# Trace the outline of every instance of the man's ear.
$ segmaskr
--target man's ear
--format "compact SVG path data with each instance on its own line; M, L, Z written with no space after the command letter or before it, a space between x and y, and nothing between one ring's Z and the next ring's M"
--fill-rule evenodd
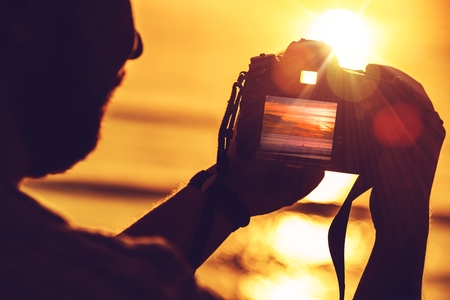
M54 19L58 5L57 4L57 0L0 0L0 37L3 41L2 44L9 48L14 48L23 46L32 40L38 38L36 35L44 33Z

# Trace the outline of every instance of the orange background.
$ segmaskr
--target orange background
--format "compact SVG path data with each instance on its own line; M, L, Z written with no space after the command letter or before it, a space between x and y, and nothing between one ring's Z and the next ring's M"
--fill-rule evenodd
M370 62L391 65L409 74L423 84L444 122L450 120L450 20L450 2L446 0L428 1L424 0L410 1L402 0L346 1L242 0L194 1L132 0L137 27L144 42L144 54L139 60L127 63L128 73L122 87L115 93L105 122L101 143L92 155L64 175L51 176L43 181L30 181L24 188L69 217L76 225L113 232L118 232L154 205L167 193L181 182L185 182L198 171L214 163L217 139L216 135L232 86L240 71L247 70L250 57L263 53L275 53L285 49L290 42L302 38L320 14L330 9L341 8L359 12L373 34ZM302 219L293 218L290 227L277 216L269 216L270 220L257 219L240 235L233 235L231 239L236 248L224 245L217 255L230 258L231 253L238 256L243 246L257 250L241 256L251 266L260 265L264 258L257 261L253 257L274 240L263 240L268 230L275 232L271 237L293 247L281 252L287 257L309 247L316 253L326 252L326 242L314 242L319 235L305 236L306 232L326 232L331 216L322 214L318 218L310 218L304 211ZM450 148L448 138L444 143L432 193L433 219L427 260L426 293L428 299L444 299L449 293L450 270L448 234L450 215L449 189L450 175ZM272 270L262 279L240 273L228 265L213 260L199 271L199 279L225 296L252 299L262 284L270 291L276 291L279 286L286 287L289 280L274 279L275 269L269 269L270 263L262 265L265 270ZM309 276L293 280L293 286L304 283L303 288L284 295L282 299L295 298L295 291L306 290L308 286L321 288L320 281L326 282L332 292L317 293L313 291L302 299L335 299L336 282L328 258L313 265L301 265L312 270ZM356 257L362 253L363 257L355 261L355 273L350 278L348 297L356 287L356 283L370 249L370 224L365 217L354 216L353 220L359 227L351 240L359 241L350 253ZM348 189L348 177L343 176L324 182L324 188L329 192L309 200L313 202L340 203ZM364 211L367 206L367 194L357 204ZM266 292L267 299L275 299L276 292ZM313 257L302 255L303 261L315 261ZM293 237L299 230L304 230L301 237ZM267 224L275 224L277 229L270 229ZM286 274L290 269L283 269L280 274ZM297 245L302 237L305 243Z

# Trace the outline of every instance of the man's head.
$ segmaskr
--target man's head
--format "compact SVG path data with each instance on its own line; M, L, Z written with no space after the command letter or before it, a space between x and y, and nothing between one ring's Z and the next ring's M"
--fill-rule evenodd
M28 154L28 176L37 177L66 170L93 150L98 140L98 134L105 106L112 91L121 81L123 74L123 65L133 54L136 38L129 0L0 0L1 9L0 38L8 42L0 46L2 68L8 70L8 74L2 74L1 81L7 81L10 87L8 105L23 136Z

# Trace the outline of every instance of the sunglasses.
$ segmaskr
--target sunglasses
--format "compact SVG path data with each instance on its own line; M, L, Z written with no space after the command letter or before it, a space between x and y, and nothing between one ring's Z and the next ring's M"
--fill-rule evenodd
M142 40L139 33L136 31L135 30L135 35L133 47L132 51L130 55L129 59L135 59L139 57L142 54L143 50L143 45Z

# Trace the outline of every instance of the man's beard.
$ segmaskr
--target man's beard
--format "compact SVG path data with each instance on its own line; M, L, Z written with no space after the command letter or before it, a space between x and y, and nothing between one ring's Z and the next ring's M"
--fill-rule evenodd
M45 62L28 73L18 101L19 109L19 125L26 144L28 157L28 169L27 176L36 178L51 174L63 172L87 156L95 147L99 138L99 132L105 108L112 91L120 82L121 76L99 79L94 83L90 74L92 64L81 39L76 39L76 33L68 28L63 31L60 27L55 34L58 45L54 47L54 51L49 55Z

